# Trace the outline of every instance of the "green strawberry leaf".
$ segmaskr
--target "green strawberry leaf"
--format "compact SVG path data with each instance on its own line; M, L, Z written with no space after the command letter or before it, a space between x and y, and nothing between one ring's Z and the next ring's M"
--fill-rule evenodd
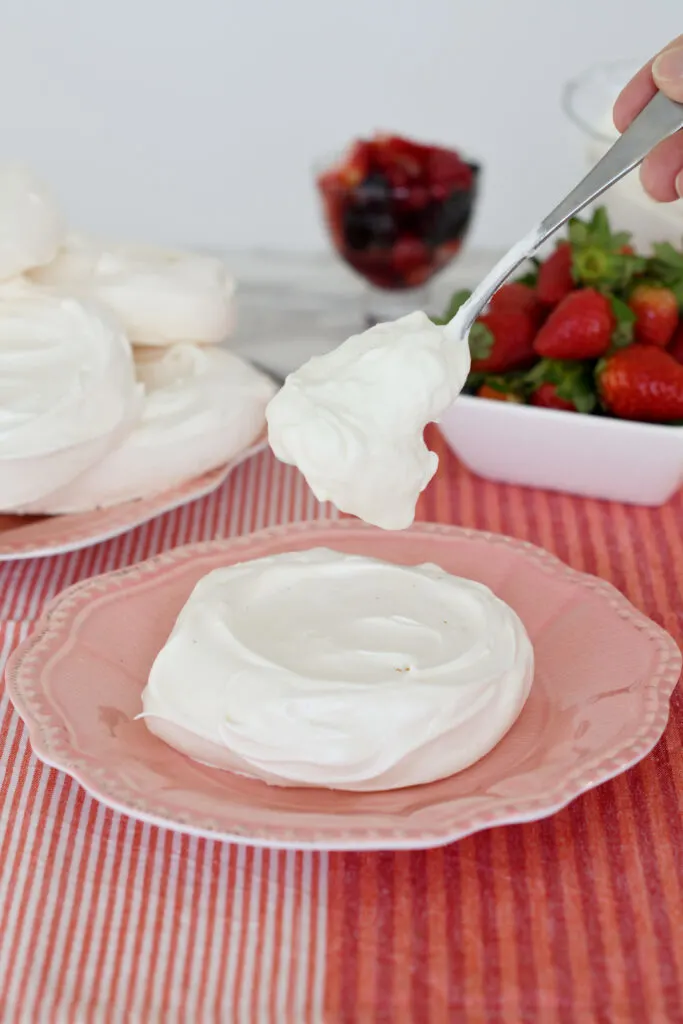
M592 379L583 377L565 381L557 386L557 393L559 397L566 401L572 402L578 411L584 413L590 413L594 410L597 400L594 389Z
M652 249L654 254L653 261L657 261L667 267L677 271L683 274L683 253L676 249L671 243L666 242L664 243L657 243L653 244Z
M647 262L644 258L627 253L611 252L595 245L574 247L572 259L572 270L575 280L585 286L618 290L625 290L636 275L646 270Z
M587 224L578 218L571 218L569 222L568 232L570 244L575 247L579 247L587 244L589 228Z
M490 329L483 323L476 321L470 330L469 335L469 343L470 353L472 360L484 360L490 356L495 342L494 336Z
M631 235L627 232L612 232L607 213L604 207L599 207L588 222L575 218L570 221L569 238L572 248L572 273L576 282L585 286L615 290L625 289L636 274L644 270L647 262L644 258L627 251Z
M454 293L444 313L444 321L447 322L451 320L457 313L461 307L471 295L471 290L462 289Z
M631 234L625 231L613 233L611 227L606 208L601 206L595 210L588 227L589 242L612 251L621 249L629 244L631 239Z
M540 359L526 374L526 380L532 391L544 383L556 383L552 380L550 380L548 375L552 372L552 365L558 361L547 359Z
M608 412L602 398L600 387L600 380L609 363L609 355L601 358L595 365L593 373L594 383L599 404L599 411L606 413Z
M683 312L683 253L669 243L659 243L652 246L654 255L647 263L647 273L655 283L664 285L669 288L675 295L680 308Z
M526 383L533 392L543 384L552 384L556 389L557 395L565 401L572 402L578 411L588 413L593 411L597 402L593 374L593 364L589 361L561 360L543 359L526 374Z
M616 325L611 337L611 348L617 349L626 347L632 343L634 335L634 326L636 319L635 313L630 308L624 301L613 295L608 297L616 320Z
M594 245L601 248L614 249L628 243L630 236L625 231L617 235L613 234L606 209L601 206L595 210L590 220L584 220L577 217L571 218L569 222L569 239L572 245L582 246L587 245Z
M572 270L575 280L587 286L599 285L610 276L611 266L610 254L600 247L594 244L587 244L580 246L575 246L572 256Z
M465 301L472 295L470 290L463 289L457 291L453 294L443 315L438 317L433 316L429 318L437 325L442 326L448 323L456 314Z
M537 284L540 265L540 260L533 256L529 261L530 265L529 270L518 278L515 280L521 283L527 285L528 287L535 288Z
M501 374L470 373L467 384L468 390L477 393L483 384L498 392L507 395L511 395L523 402L527 399L528 390L525 372L511 371Z
M501 375L495 376L488 375L490 376L485 376L483 383L498 392L503 394L514 393L514 387L511 387L511 382Z
M614 271L615 277L612 285L620 290L625 290L634 278L645 270L647 263L645 258L637 255L627 254L621 254L613 258Z
M479 372L471 371L468 377L463 392L467 394L475 394L478 390L486 381L486 374Z
M608 247L611 240L611 229L607 212L605 207L598 207L594 212L591 220L589 224L589 233L594 243Z

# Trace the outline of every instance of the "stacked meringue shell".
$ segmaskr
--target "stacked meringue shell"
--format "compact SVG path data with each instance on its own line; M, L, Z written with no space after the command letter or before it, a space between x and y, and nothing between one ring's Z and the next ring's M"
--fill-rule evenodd
M67 234L65 223L51 195L29 172L14 166L0 169L0 513L55 514L90 510L158 493L228 462L263 433L265 407L275 390L270 380L221 346L233 325L234 284L223 262L212 257L140 247L98 245L94 241Z

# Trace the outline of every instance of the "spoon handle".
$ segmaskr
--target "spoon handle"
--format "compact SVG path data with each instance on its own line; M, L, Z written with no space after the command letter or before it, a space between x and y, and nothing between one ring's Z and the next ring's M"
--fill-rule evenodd
M495 265L445 328L455 341L464 337L474 321L503 282L559 228L640 163L656 145L683 127L683 104L672 101L659 91L620 137L581 181L524 239L514 245Z

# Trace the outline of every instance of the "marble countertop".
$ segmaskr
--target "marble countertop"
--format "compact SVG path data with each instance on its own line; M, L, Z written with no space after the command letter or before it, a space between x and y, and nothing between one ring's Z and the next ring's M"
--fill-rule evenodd
M364 328L362 306L363 283L330 253L280 253L264 251L221 253L238 279L237 325L231 348L279 376L284 376L312 355L323 353ZM449 296L456 288L473 286L493 264L500 253L491 251L471 250L465 252L431 284L428 312L437 312L444 308Z

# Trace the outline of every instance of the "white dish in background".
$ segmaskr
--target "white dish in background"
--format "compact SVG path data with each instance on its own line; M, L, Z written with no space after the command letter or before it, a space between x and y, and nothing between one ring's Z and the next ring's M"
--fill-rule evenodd
M468 468L479 475L496 481L645 506L659 506L673 496L683 481L683 427L649 424L552 410L462 395L441 419L440 428L449 446Z
M567 84L563 96L564 112L577 130L581 149L580 163L583 173L587 173L619 136L612 122L612 109L615 101L624 86L638 70L642 62L623 60L600 65L589 70ZM655 242L669 242L677 247L681 246L683 238L683 200L670 203L659 203L650 198L641 185L639 174L636 169L611 187L594 205L605 205L615 229L631 231L637 250L648 251Z

